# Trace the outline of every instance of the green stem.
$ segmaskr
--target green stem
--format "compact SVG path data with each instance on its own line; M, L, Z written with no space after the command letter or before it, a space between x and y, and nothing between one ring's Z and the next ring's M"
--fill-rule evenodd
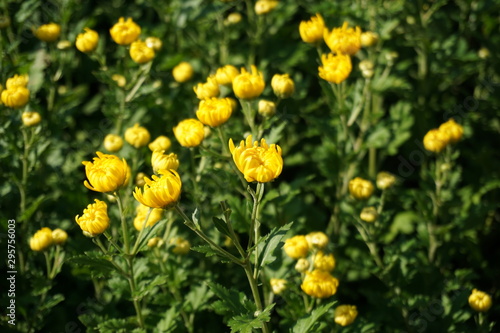
M245 100L241 100L240 98L240 103L242 107L242 111L249 126L251 130L252 136L254 140L258 140L259 138L257 137L258 133L258 130L255 125L255 114L253 109L252 108L251 101Z
M254 279L258 279L259 271L260 266L258 262L258 247L257 245L259 240L260 234L260 229L259 212L260 206L264 192L264 183L258 182L255 194L253 197L253 208L251 218L251 227L250 232L253 232L254 248ZM250 237L250 241L249 245L251 245L252 236Z
M245 265L243 266L249 283L251 288L252 294L256 305L257 311L262 312L263 308L261 299L260 294L258 288L257 282L252 273L251 263L247 261ZM266 333L270 332L268 327L267 322L262 322L262 332Z
M135 256L137 253L139 249L139 244L142 238L142 236L146 227L146 225L151 213L153 210L153 208L149 208L144 221L141 229L134 245L131 255Z
M121 224L122 231L124 244L124 250L125 254L129 254L130 252L130 241L127 223L125 218L124 209L121 198L119 192L115 192L114 195L116 197L119 209Z
M134 257L130 255L127 259L128 266L129 270L129 276L128 280L132 298L137 317L137 318L140 328L144 328L144 323L140 301L136 296L136 284L134 270L133 261Z
M48 279L51 280L51 273L52 269L51 260L49 253L46 251L44 251L44 255L46 264L47 276Z
M102 253L110 257L108 260L117 270L118 272L128 279L129 278L128 273L123 270L112 258L111 255L102 242L99 237L94 237L96 238L92 238L92 240L100 249Z
M112 246L121 254L123 254L123 251L114 241L111 234L106 230L104 233L105 236Z
M355 222L354 224L358 231L362 237L369 250L373 260L380 269L384 269L384 265L379 255L378 250L377 244L373 241L371 236L367 230L365 229L361 223Z

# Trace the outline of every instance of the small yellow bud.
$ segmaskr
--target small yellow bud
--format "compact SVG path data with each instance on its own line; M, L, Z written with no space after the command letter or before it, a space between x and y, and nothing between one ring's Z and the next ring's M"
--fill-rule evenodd
M328 236L323 232L318 231L320 232L312 232L308 234L305 236L307 241L310 248L320 249L324 249L328 244L329 240Z
M448 137L448 142L452 144L457 143L462 138L463 134L463 127L454 121L454 119L451 119L446 122L440 125L439 130L446 133Z
M30 95L30 91L26 88L22 86L14 86L14 87L3 90L1 94L1 99L4 105L11 108L16 109L20 108L24 106L28 103Z
M149 143L148 147L152 152L156 150L162 150L166 151L170 149L171 145L171 141L168 137L161 135L163 136L158 136L153 142Z
M6 87L7 89L11 89L15 87L21 86L22 87L27 87L27 86L29 82L29 77L27 74L19 75L18 76L17 74L12 77L7 79L6 83Z
M354 321L358 314L356 306L350 305L339 305L335 310L335 312L334 319L337 324L341 326L345 326L349 325Z
M145 40L146 45L150 48L157 52L158 51L162 48L162 42L159 38L155 37L147 37Z
M236 12L233 12L228 15L224 22L225 25L233 25L238 23L241 22L242 18L241 14Z
M485 312L489 310L491 308L492 304L492 300L491 296L484 292L476 289L473 289L473 290L468 300L469 304L473 310L480 312Z
M323 271L319 270L315 270L311 272L306 272L306 276L303 281L301 285L301 289L307 294L313 297L320 298L326 298L330 297L336 293L339 283L338 279L334 277L328 272Z
M37 112L27 112L27 111L22 113L22 119L24 126L29 127L37 125L41 122L41 117L39 113Z
M438 153L445 149L449 141L449 137L447 132L436 129L432 129L426 133L423 139L423 143L426 150L436 153Z
M77 36L75 44L77 49L80 51L85 53L93 51L96 49L99 40L99 36L97 32L89 28L84 28L85 33L81 33Z
M120 87L124 87L126 84L126 79L123 75L117 74L113 74L111 78L112 80L116 82L116 84Z
M365 31L367 32L363 32L360 37L361 39L361 46L364 47L368 47L376 45L378 42L379 38L378 34L370 31Z
M275 294L280 294L287 289L287 282L285 279L281 279L273 278L271 280L270 278L270 283L272 291Z
M271 84L274 94L279 98L284 99L289 97L294 93L295 89L294 81L290 78L288 74L275 74L272 79Z
M371 181L366 180L359 177L356 177L349 182L349 191L350 193L355 199L360 200L365 200L369 198L372 194L374 190L374 187Z
M279 1L269 0L258 0L255 4L255 11L257 15L263 15L268 13L272 11L279 3Z
M141 187L145 185L145 182L144 177L148 176L144 173L142 172L138 172L136 176L135 181L136 186L137 186Z
M261 95L265 87L265 83L264 78L262 72L257 69L253 64L251 67L251 73L247 72L245 68L242 68L240 74L234 78L233 83L233 90L236 96L241 99L253 99Z
M139 36L141 32L140 26L135 23L132 19L133 18L129 18L125 21L124 17L120 17L118 22L110 29L110 34L112 38L117 44L122 45L128 45L135 41Z
M116 152L120 150L123 146L123 140L120 136L113 134L108 134L105 138L103 144L105 149L109 151L110 152Z
M181 83L189 81L192 77L194 72L192 67L190 63L186 62L182 62L173 68L172 73L173 76L175 81Z
M35 32L35 36L39 39L45 42L53 42L59 38L61 31L61 26L55 23L50 23L41 26L37 28Z
M148 62L152 60L155 56L155 52L153 48L148 47L146 43L142 41L138 40L133 42L132 42L129 53L133 61L139 64L143 64Z
M274 102L266 100L260 100L258 104L258 113L262 116L268 118L272 117L276 112L276 105Z
M479 49L478 53L478 57L482 59L486 59L490 57L490 52L487 48L483 47L480 49Z
M101 234L108 228L110 224L110 220L108 216L107 209L107 204L103 201L96 199L94 204L89 204L86 209L85 208L81 217L77 215L75 218L76 221L84 233L88 237L94 237Z
M186 255L190 250L191 245L189 241L184 239L181 237L175 237L170 240L170 245L173 245L172 251L174 254L181 255Z
M52 236L54 244L61 245L65 243L68 237L67 233L63 230L59 228L56 229L52 231Z
M167 154L169 155L164 154L165 150L157 150L153 152L151 160L152 167L154 172L157 173L161 170L177 170L179 166L179 161L177 155L174 153Z
M173 129L174 134L178 142L184 147L195 147L201 144L205 137L204 126L201 122L196 119L186 119L182 121L175 127Z
M164 244L164 242L162 238L158 237L154 237L150 239L149 238L147 245L147 246L151 248L158 247L158 248L163 246Z
M305 258L301 258L297 260L295 267L296 271L303 273L309 269L310 265L309 261Z
M377 209L374 207L364 207L360 214L360 219L368 223L372 223L373 222L377 219L378 215Z
M53 240L52 231L50 228L44 227L39 230L31 237L29 242L31 250L36 251L43 251L47 249L53 244Z
M306 237L303 235L298 235L293 237L286 240L283 248L286 254L293 259L305 258L307 256L309 249L308 243Z
M150 139L150 134L148 130L144 127L140 126L137 122L133 127L129 128L125 131L125 139L128 143L136 148L140 148L143 147L149 143Z
M220 93L219 86L217 81L214 76L211 76L207 78L207 82L203 83L198 83L195 87L194 85L193 89L198 99L202 100L214 97L218 97Z
M377 174L376 180L376 184L378 189L383 190L390 188L396 183L396 177L392 174L391 173L382 171Z
M239 75L239 72L237 68L231 65L227 65L217 69L215 76L215 78L218 84L223 85L231 85L235 77Z
M62 50L69 49L72 45L70 41L68 40L62 40L58 42L56 46L58 48L56 49Z

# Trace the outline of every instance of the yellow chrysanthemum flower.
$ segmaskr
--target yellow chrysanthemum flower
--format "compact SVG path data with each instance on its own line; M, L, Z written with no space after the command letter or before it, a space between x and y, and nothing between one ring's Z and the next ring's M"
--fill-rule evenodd
M290 78L288 74L275 74L272 79L271 82L271 86L275 95L279 98L283 99L288 98L293 94L295 90L295 86L294 81Z
M365 200L369 198L372 194L374 190L374 187L371 181L363 179L359 177L356 177L349 182L349 191L350 193L355 199L360 200Z
M93 51L96 49L99 39L99 34L95 31L89 28L84 28L85 33L81 33L77 35L75 45L78 50L85 53Z
M173 76L175 81L181 83L185 82L191 79L193 75L193 68L190 63L186 62L182 62L173 68L172 73Z
M27 74L19 75L18 76L17 74L12 77L7 79L6 84L6 89L10 89L11 88L20 86L23 87L27 87L27 86L29 82L29 77Z
M330 272L334 270L336 263L335 259L333 255L334 254L326 254L322 251L318 251L315 255L313 259L314 267L314 269Z
M43 251L47 249L52 245L54 241L53 240L52 231L50 228L44 227L39 230L31 237L29 241L31 250L39 252L39 251Z
M154 172L157 173L161 170L177 170L179 166L179 161L177 155L174 153L167 154L169 155L164 154L165 150L157 150L152 153L151 163Z
M454 121L454 119L451 119L446 122L440 125L439 127L439 131L446 133L448 137L448 142L452 144L457 143L462 138L463 134L463 127Z
M343 26L340 28L334 28L330 33L327 28L324 31L324 39L326 43L332 52L336 53L340 53L348 55L353 55L357 53L361 47L361 30L359 27L353 28L348 28L348 23L344 22Z
M4 105L11 108L16 109L20 108L24 106L28 103L30 95L30 91L26 87L20 86L14 86L9 89L6 89L1 92L1 99Z
M88 205L84 210L82 216L76 215L75 220L82 230L85 235L90 237L94 237L103 233L110 225L109 221L110 221L107 211L107 204L103 201L95 199L95 203Z
M273 293L278 295L280 294L287 289L287 281L284 279L271 278L270 281L271 288Z
M35 32L35 36L39 39L45 42L53 42L59 38L61 32L61 28L59 24L53 23L50 23L42 25L41 26L37 28Z
M118 22L110 29L110 34L112 38L117 44L122 45L128 45L135 41L139 36L141 32L140 26L135 23L130 17L125 21L123 17L120 17Z
M126 141L131 145L136 148L140 148L146 145L150 142L151 137L149 132L146 128L141 126L137 123L135 123L133 127L127 129L124 136Z
M264 139L261 139L260 146L258 141L252 142L252 137L250 134L246 139L241 141L239 146L236 148L231 138L229 142L229 147L235 163L238 168L244 175L245 179L249 182L256 181L262 183L270 182L276 178L281 174L283 167L282 151L280 146L274 144L268 145Z
M326 298L330 297L336 293L339 281L329 273L324 271L316 270L311 271L313 272L306 272L306 276L303 281L301 285L301 289L307 294L313 297L320 298Z
M137 186L133 194L135 199L145 206L153 208L161 208L165 209L174 204L178 201L181 191L182 183L179 174L173 170L159 170L160 177L153 174L152 180L146 177L144 179L146 183L142 190Z
M150 208L141 204L139 204L136 209L136 215L133 222L134 226L137 231L141 231L144 225L146 227L151 227L155 225L161 219L163 214L163 209L153 208L146 222L145 221L148 214Z
M64 244L67 240L68 236L66 232L62 229L58 228L52 231L52 236L54 244L60 245Z
M233 90L236 96L237 97L243 99L252 99L257 97L261 95L265 87L264 78L262 72L257 70L256 66L252 65L251 68L251 73L248 73L245 68L241 68L241 73L233 79Z
M360 214L360 219L365 222L370 223L374 222L378 217L378 213L376 208L372 206L363 208Z
M379 37L377 33L370 31L365 31L367 32L363 32L360 37L361 46L364 47L368 47L376 45L379 39Z
M299 32L301 37L304 42L309 43L317 43L323 40L323 35L325 27L324 21L321 15L317 13L315 16L311 17L310 21L302 21L299 26Z
M131 174L130 169L125 159L121 159L114 155L110 155L97 152L97 157L93 157L93 162L87 161L83 161L82 163L85 167L86 175L88 179L84 181L84 186L91 190L104 193L108 192L112 192L128 184Z
M29 127L34 126L40 123L41 121L41 117L39 113L37 112L26 112L28 111L24 112L23 111L22 118L23 125Z
M449 142L450 138L448 132L442 131L438 129L430 129L426 134L423 139L423 143L426 150L436 153L438 153L445 149Z
M229 98L217 98L213 97L208 99L202 100L200 101L198 110L196 111L196 115L199 120L205 125L213 127L217 127L225 123L230 117L233 109L232 104Z
M491 308L492 304L492 300L490 295L482 291L475 289L474 288L471 294L468 299L469 304L473 310L480 312L485 312L489 310Z
M396 180L396 177L392 174L391 173L382 171L377 174L376 181L377 188L383 190L387 189L391 187L395 184Z
M274 102L266 100L259 100L258 107L258 113L262 116L268 118L273 116L276 112L276 105Z
M327 55L323 54L321 58L322 62L322 66L318 68L319 72L319 76L326 81L338 84L342 82L347 79L350 74L352 70L352 64L351 59L348 55L338 54L335 55L331 53Z
M235 77L239 75L240 74L237 68L231 65L227 65L217 69L215 76L216 81L221 85L231 85Z
M290 258L294 259L305 258L309 251L309 246L306 237L303 235L297 235L293 237L286 240L283 248L285 252Z
M317 231L319 232L312 232L308 234L305 236L308 244L310 248L323 249L328 245L329 239L327 235L323 232Z
M120 150L123 146L123 140L120 136L113 134L107 134L103 142L104 147L107 151L112 152L116 152Z
M204 126L200 121L190 118L192 119L186 119L182 121L175 127L173 129L174 134L178 142L184 147L195 147L201 144L205 136Z
M349 325L354 321L358 314L358 312L356 306L350 305L339 305L335 310L334 319L337 324L341 326L345 326Z
M219 86L215 77L211 76L207 78L207 82L203 83L199 83L195 86L193 88L194 91L197 96L197 98L201 100L216 97L220 94Z
M168 137L161 135L163 136L158 136L155 140L150 143L149 142L148 148L153 152L156 150L162 150L166 151L170 149L171 145L171 141Z
M129 53L133 61L139 64L143 64L148 62L152 60L155 56L155 52L153 48L148 47L148 46L145 42L138 40L131 43Z

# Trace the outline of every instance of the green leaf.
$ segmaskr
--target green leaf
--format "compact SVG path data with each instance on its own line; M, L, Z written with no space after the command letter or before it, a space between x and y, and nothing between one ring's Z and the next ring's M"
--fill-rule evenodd
M22 216L19 219L20 223L22 221L26 221L34 214L41 204L46 198L46 195L41 195L36 198L24 212Z
M185 304L190 307L190 311L195 312L202 309L213 295L213 292L209 290L207 284L202 284L191 289L189 293L185 297Z
M218 255L218 253L211 247L207 245L202 245L198 246L190 247L192 248L190 249L200 253L204 253L207 257Z
M163 219L155 224L151 227L146 227L143 232L140 240L139 238L137 241L139 245L137 247L137 252L139 252L142 247L146 245L147 241L156 235L156 234L166 222L166 219Z
M55 294L57 295L49 296L48 297L48 298L39 309L39 311L47 311L49 310L61 302L64 301L65 297L61 294Z
M228 324L231 328L231 332L252 333L254 329L262 328L264 322L269 322L270 318L270 312L276 303L274 303L265 308L262 312L258 313L255 312L242 315L235 316L229 320Z
M140 286L139 284L139 289L134 296L140 299L141 299L150 293L155 288L158 286L167 284L169 277L165 275L159 275L155 277L156 278L141 281Z
M389 232L385 237L384 241L387 243L391 242L399 233L410 234L415 230L415 226L421 222L421 217L416 213L412 211L406 211L397 214L394 219L390 227Z
M215 217L212 218L213 222L218 231L225 235L229 237L231 237L231 234L227 225L225 221L219 218Z
M299 333L316 332L315 327L318 323L318 319L326 313L337 301L333 301L329 303L319 307L314 310L309 314L299 319L296 324L293 328L292 333Z
M97 274L108 275L112 272L117 270L110 261L112 257L101 255L95 252L86 252L85 255L81 255L70 258L67 261L73 264L90 267L92 270L92 275Z
M245 294L234 289L229 289L219 284L212 282L208 282L207 284L211 291L221 299L221 301L214 302L213 307L216 312L220 314L233 316L238 315L244 314L249 312L253 313L256 309L254 303L248 300L247 296Z
M262 238L261 245L258 247L262 247L259 252L259 260L261 268L269 263L273 262L276 258L274 253L282 241L282 239L286 234L289 229L290 229L293 222L291 222L279 228L275 228L268 234Z
M369 135L366 141L366 143L367 147L374 148L382 148L386 146L389 142L391 137L391 134L389 130L385 127L378 127Z
M136 325L136 317L131 317L127 319L110 319L105 321L98 324L97 328L99 332L104 333L127 333L131 331Z
M178 318L179 309L176 307L171 307L170 309L165 312L164 318L159 321L156 327L156 332L168 333L173 332L174 332L177 327L177 323L176 319Z

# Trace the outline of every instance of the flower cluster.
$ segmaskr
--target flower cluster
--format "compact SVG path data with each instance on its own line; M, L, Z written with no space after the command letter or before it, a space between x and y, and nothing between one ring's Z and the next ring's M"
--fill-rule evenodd
M6 89L1 92L1 99L2 103L6 106L14 109L18 109L23 107L29 102L30 92L27 87L30 78L26 75L15 75L6 81ZM25 126L30 126L29 124Z
M424 146L427 150L435 153L439 153L451 144L455 144L462 138L463 134L463 127L454 121L454 119L451 119L446 122L440 125L438 129L433 129L427 132L423 139Z
M65 243L68 237L67 233L63 230L59 228L52 230L48 227L44 227L39 230L30 238L29 242L31 250L38 252L44 251L48 249L53 245L61 245Z

